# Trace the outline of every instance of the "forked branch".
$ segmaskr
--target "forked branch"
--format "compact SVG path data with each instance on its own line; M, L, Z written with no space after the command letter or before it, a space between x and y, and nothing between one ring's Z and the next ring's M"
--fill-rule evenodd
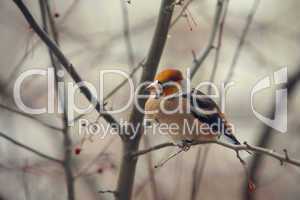
M72 78L76 84L81 84L80 90L84 95L91 103L95 102L96 103L95 108L100 115L109 123L114 125L116 127L117 125L117 130L122 130L119 123L117 122L115 118L108 113L106 111L104 107L97 99L94 95L84 83L83 79L81 78L79 74L75 69L72 64L65 56L59 48L55 43L41 28L33 17L32 15L22 0L13 0L14 2L18 7L24 16L26 20L30 25L35 32L40 38L47 46L55 56ZM123 138L124 134L120 134L120 137Z

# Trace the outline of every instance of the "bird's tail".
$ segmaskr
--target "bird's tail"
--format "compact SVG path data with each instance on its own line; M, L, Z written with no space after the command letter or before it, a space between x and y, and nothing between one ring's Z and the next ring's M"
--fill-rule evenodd
M226 140L232 144L236 145L240 145L241 144L238 140L233 134L229 133L224 133L224 136Z
M228 125L227 127L225 126L226 129L224 133L223 134L225 139L230 143L236 145L241 145L240 141L232 134L231 129L228 129ZM247 169L245 163L241 162L244 168L248 181L248 191L251 193L255 191L256 190L256 186L252 179L251 178ZM247 150L244 150L250 155L254 154L253 153Z
M227 141L232 144L237 145L241 145L241 143L239 141L233 134L229 133L224 133L224 136ZM245 150L248 154L252 155L252 152Z
M237 139L233 133L233 131L232 127L227 121L223 113L219 111L219 114L224 121L223 120L224 130L222 130L222 132L221 136L224 136L224 139L230 143L236 145L241 145L241 144L238 139ZM244 150L251 155L253 154L250 151Z

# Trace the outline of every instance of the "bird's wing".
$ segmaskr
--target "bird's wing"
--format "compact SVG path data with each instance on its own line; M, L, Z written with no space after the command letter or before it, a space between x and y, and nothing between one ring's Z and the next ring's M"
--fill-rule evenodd
M239 145L240 143L232 133L232 130L227 121L224 115L220 110L215 102L210 98L199 90L193 89L191 92L183 94L183 98L188 98L190 102L190 108L191 112L194 116L196 118L202 123L205 123L209 125L214 133L214 134L218 134L219 136L224 135L231 143Z

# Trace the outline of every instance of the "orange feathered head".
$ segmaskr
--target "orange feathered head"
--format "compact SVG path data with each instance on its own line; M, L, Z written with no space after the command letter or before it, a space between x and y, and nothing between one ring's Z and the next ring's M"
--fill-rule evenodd
M173 82L171 81L175 82L179 82L184 79L183 78L181 71L180 71L176 69L169 68L165 69L160 72L155 76L154 80L156 80L160 82L160 83Z
M163 70L156 75L152 84L150 84L148 88L153 91L155 90L156 92L160 89L163 95L165 96L173 94L177 92L178 92L180 84L183 79L182 72L176 69L168 68Z

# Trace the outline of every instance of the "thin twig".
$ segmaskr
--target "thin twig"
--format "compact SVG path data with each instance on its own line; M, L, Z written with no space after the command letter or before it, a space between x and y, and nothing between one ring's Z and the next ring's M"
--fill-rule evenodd
M123 34L117 33L111 36L109 40L105 41L98 49L98 51L101 53L96 54L92 59L92 63L93 63L91 67L93 68L98 65L97 64L96 60L101 60L102 57L106 55L104 51L103 53L103 49L106 50L110 48L111 48L112 44L113 43L118 40L123 36ZM135 34L142 32L149 29L150 28L153 23L154 25L155 20L152 16L151 18L147 19L141 23L136 25L131 29L131 33L132 35Z
M179 154L183 152L183 149L179 149L179 150L169 156L165 159L164 159L156 165L155 164L154 168L158 168L161 167L167 162L171 159L178 155Z
M112 96L121 88L128 82L128 79L124 79L121 83L114 88L110 93L105 96L104 101L104 102L110 98ZM144 66L143 61L144 63L144 58L131 72L129 75L130 78L134 76L137 71L142 67Z
M60 23L61 24L63 24L68 18L75 9L80 1L81 0L74 0L70 6L69 7L64 14L65 15L61 18Z
M195 163L192 171L192 180L191 193L190 200L195 200L198 192L198 175L197 177L199 165L200 163L201 153L202 148L199 148L196 155L195 159Z
M288 78L288 82L286 83L284 88L287 88L288 92L288 101L291 101L292 97L299 90L296 90L298 85L300 81L300 65L298 65L298 69L293 75ZM264 124L260 134L261 136L258 140L257 144L262 147L267 147L270 143L272 141L273 131L272 127L265 125ZM258 177L257 174L260 166L263 160L263 156L259 155L254 158L249 168L250 170L250 177L253 177L254 181L257 181ZM275 101L270 109L269 116L272 118L274 118L276 110L276 101ZM244 195L244 199L246 199L250 200L253 195L251 195L249 191L247 186L245 186ZM286 149L284 153L286 158L287 157L287 152ZM247 183L244 184L247 185Z
M238 44L233 57L228 74L225 80L225 83L228 83L231 79L234 73L237 63L238 60L240 56L241 51L245 41L245 39L249 30L251 24L253 20L255 14L258 8L260 1L261 0L255 0L249 13L247 17L246 23L241 36Z
M153 199L157 199L158 200L159 198L157 187L157 183L155 177L155 172L157 172L153 170L153 160L152 155L153 154L149 153L146 158L147 165L149 178L150 182L150 186L152 194ZM150 140L148 136L149 135L144 135L144 144L145 148L149 148L151 146L150 144Z
M91 160L88 164L85 165L82 169L78 170L78 172L74 177L75 181L76 180L82 176L82 174L83 174L95 164L100 156L101 156L105 153L107 149L113 142L115 138L114 137L110 139L106 145L105 143L105 145L99 152L95 157L95 158Z
M208 154L210 150L210 146L206 146L205 148L204 146L203 158L201 159L195 160L198 162L193 171L195 170L197 172L194 175L194 177L196 180L192 182L197 185L193 185L192 187L194 188L194 191L192 191L191 200L196 199L199 194L199 190L198 189L200 186L201 182L204 172L205 167L207 162ZM198 156L200 157L200 148L197 153L199 154Z
M25 53L23 55L20 59L15 66L11 67L13 68L12 72L14 72L10 75L9 75L5 82L6 82L4 90L5 90L7 93L12 83L16 78L19 74L19 73L23 66L23 64L26 60L30 54L31 53L40 45L40 41L36 41L29 47L25 49Z
M130 156L134 157L142 155L150 152L153 151L167 147L174 147L172 146L176 147L175 146L173 143L161 143L163 144L159 144L155 146L142 150L140 150L136 152L131 153Z
M218 69L219 59L221 51L222 42L223 32L224 27L227 14L229 4L229 0L225 0L225 4L223 14L221 19L220 22L218 33L218 38L216 48L214 63L210 78L210 83L213 83L216 75L217 67ZM211 88L209 84L208 92L209 96L211 93Z
M206 59L210 52L214 47L214 41L217 34L217 29L218 31L219 24L221 17L222 10L223 8L224 0L218 0L217 3L216 8L213 25L208 44L207 45L203 52L195 59L193 59L193 63L191 69L191 78L192 78L201 66L205 59Z
M197 179L193 181L193 184L197 184L192 186L193 190L192 189L191 200L192 200L196 199L199 192L198 188L200 187L201 182L204 172L205 167L207 162L208 154L210 150L210 146L205 146L204 149L203 153L203 157L204 158L200 159L200 147L197 153L196 160L196 164L194 167L195 174L193 174L193 179ZM213 67L210 78L210 83L213 83L216 75L217 70L219 63L219 59L221 51L223 32L228 9L229 1L230 0L224 0L224 4L225 4L223 7L221 19L219 25L217 43L216 47L215 56ZM211 95L211 91L212 89L211 85L208 85L208 95ZM198 167L199 163L201 163L200 166L199 165Z
M33 120L46 127L52 129L56 131L62 131L62 128L49 124L43 121L38 118L34 117L34 116L23 112L7 106L2 104L0 104L0 108L4 109L11 112L22 116Z
M47 159L55 162L61 164L62 162L63 161L56 158L52 157L40 152L40 151L34 149L19 142L9 137L1 132L0 133L0 137L1 137L9 141L17 146L22 148L28 151L45 159Z
M29 187L30 185L27 179L28 179L27 174L25 170L22 170L22 182L24 190L24 194L25 200L29 200L32 199L30 193L30 189ZM28 167L28 163L26 159L24 163L26 169L27 165Z
M130 67L133 67L135 62L134 56L134 52L132 43L131 39L130 28L129 18L127 6L124 0L120 0L121 7L122 11L123 25L123 35L124 35L127 52L128 59L128 63Z
M111 97L126 84L129 80L129 79L125 78L127 79L125 79L113 89L105 96L103 101L105 102L104 105L105 106L106 101ZM131 72L129 75L129 76L131 79L142 66L143 68L143 64L144 60L142 60ZM82 114L80 115L79 115L73 119L73 122L75 122L82 118L82 117L86 116L86 114Z
M101 112L101 117L103 117L108 123L113 124L113 125L118 128L115 130L122 130L120 125L113 116L112 116L108 113L107 113L105 109L84 83L82 79L78 73L70 62L58 47L48 36L39 26L28 9L25 5L22 0L13 0L20 10L29 24L30 24L32 28L43 41L56 57L70 75L75 82L77 84L81 84L80 90L88 100L92 103L92 102L96 102L95 108L100 115ZM124 138L124 134L119 134L119 135L123 140Z
M182 8L179 14L175 18L172 22L170 26L170 29L173 28L173 27L179 20L180 19L184 16L185 13L188 8L188 7L193 0L188 0Z

